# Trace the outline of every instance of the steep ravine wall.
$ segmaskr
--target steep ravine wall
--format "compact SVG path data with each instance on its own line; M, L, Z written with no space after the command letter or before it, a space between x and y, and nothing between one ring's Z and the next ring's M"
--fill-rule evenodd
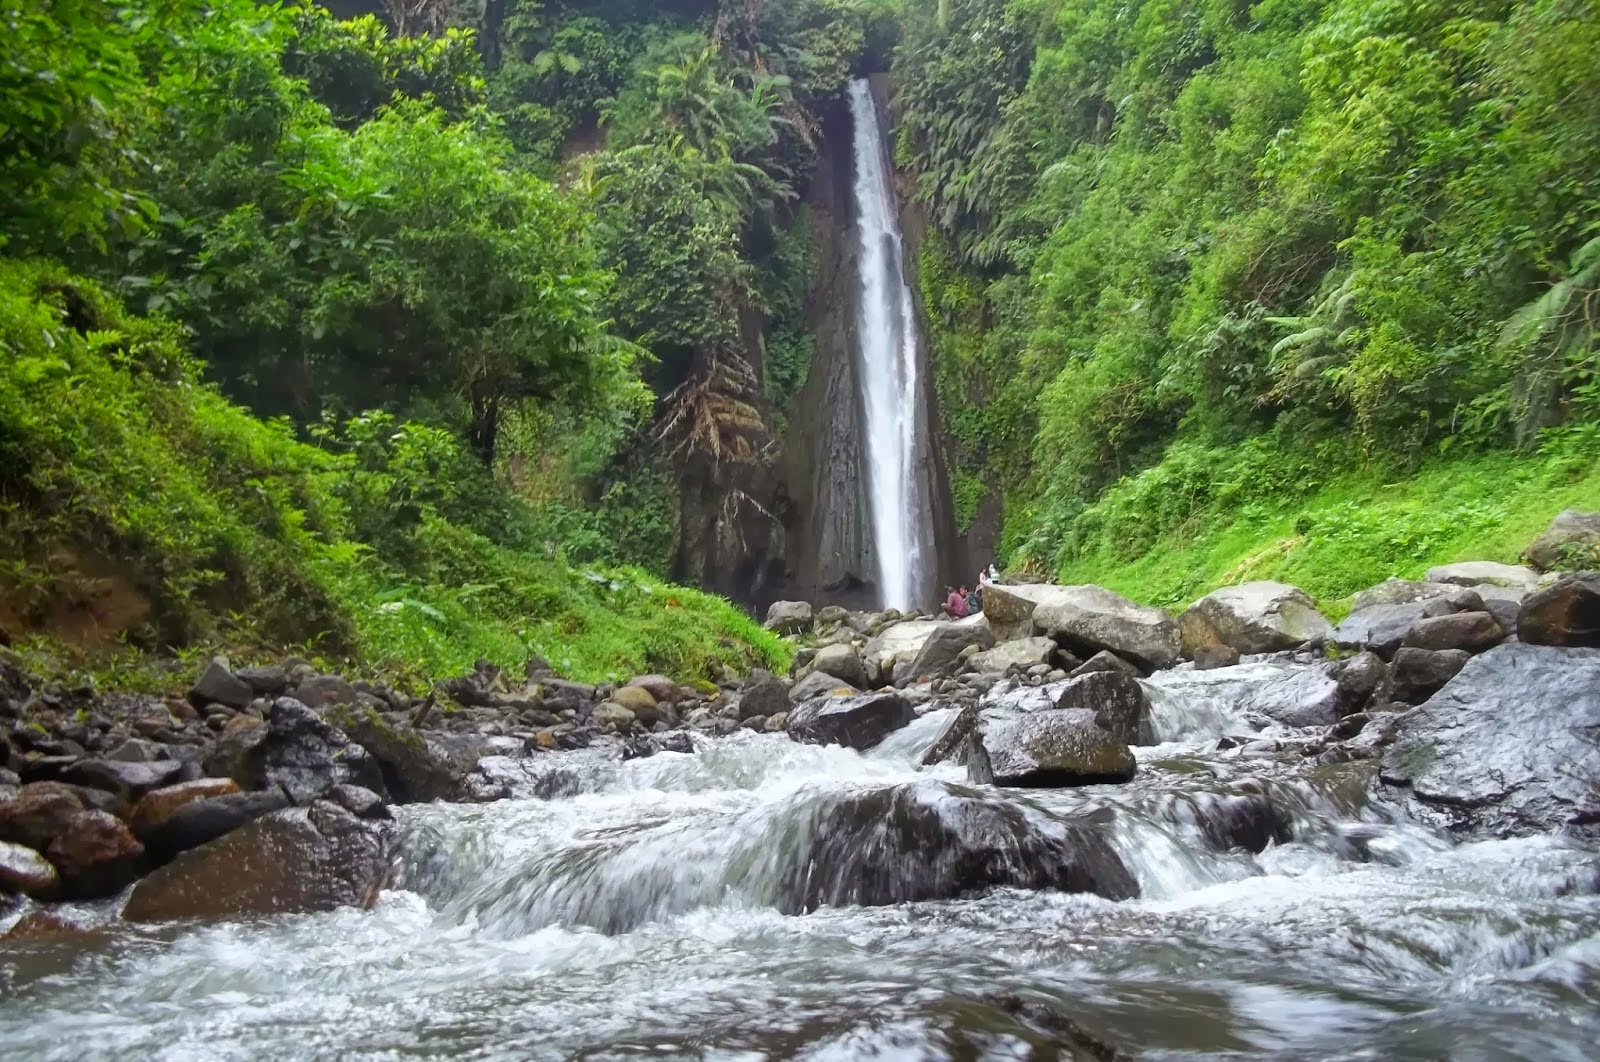
M854 180L849 110L842 101L823 114L821 157L806 200L811 214L813 279L808 294L808 314L815 347L808 379L794 403L783 448L783 489L787 499L785 577L771 586L765 599L787 596L864 608L876 603L876 564L863 452L862 409L854 354L858 328L858 241L852 191ZM944 583L971 582L975 575L956 536L953 504L942 457L942 428L924 340L921 388L929 428L918 455L930 485L936 584L927 588L929 606ZM925 225L916 209L902 209L909 278L916 293L916 254ZM881 109L887 110L885 77L873 78L874 94Z

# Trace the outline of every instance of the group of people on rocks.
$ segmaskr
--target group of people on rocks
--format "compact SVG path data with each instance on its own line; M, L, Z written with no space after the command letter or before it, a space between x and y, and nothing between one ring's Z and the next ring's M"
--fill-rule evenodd
M958 587L947 587L947 595L941 610L950 618L959 619L983 613L981 593L984 588L998 582L998 572L992 563L988 569L980 573L977 589L970 589L965 585Z

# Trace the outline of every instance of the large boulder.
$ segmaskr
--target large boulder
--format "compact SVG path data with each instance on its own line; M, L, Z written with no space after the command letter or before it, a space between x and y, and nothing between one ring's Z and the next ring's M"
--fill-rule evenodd
M1314 601L1302 589L1286 584L1268 581L1257 581L1221 588L1201 598L1181 614L1177 621L1183 652L1192 658L1201 647L1220 644L1244 654L1268 653L1295 648L1307 642L1324 638L1331 632L1331 626L1317 609Z
M1259 661L1215 669L1160 672L1148 681L1161 695L1169 734L1156 733L1157 738L1172 739L1191 731L1229 731L1237 720L1253 726L1276 724L1299 728L1329 726L1355 708L1360 693L1340 681L1344 670L1338 661L1315 665Z
M792 636L811 632L814 625L814 612L810 603L799 601L777 601L769 607L765 623L766 628L782 635Z
M1113 592L1094 585L1056 587L1057 592L1034 608L1032 619L1036 631L1051 637L1068 650L1085 657L1104 649L1134 660L1151 669L1171 667L1179 658L1180 646L1177 625L1167 613L1157 608L1139 605Z
M1594 833L1600 817L1600 650L1513 644L1502 645L1468 661L1457 676L1420 707L1397 719L1396 739L1383 758L1377 792L1425 822L1470 834L1504 836L1548 831L1570 825Z
M779 909L794 914L826 906L876 906L974 896L1002 887L1093 893L1114 901L1138 896L1138 886L1097 825L1060 819L1031 806L992 794L931 782L840 795L819 816L809 844L796 853L780 883Z
M1034 633L1032 619L1034 612L1039 605L1052 600L1065 588L1049 584L989 584L982 589L983 612L998 639L1009 640L1030 636Z
M974 782L1014 787L1059 788L1131 781L1137 764L1127 744L1095 725L1093 712L1078 709L1052 710L999 719L984 719L969 738L966 760L970 776Z
M66 822L45 853L59 873L62 896L73 899L97 899L115 894L136 878L144 866L144 848L121 820L104 811L81 811Z
M932 677L953 669L963 650L970 645L986 648L994 644L994 636L984 615L979 615L957 620L913 620L894 623L883 629L867 643L862 655L868 683L903 685L921 677Z
M1600 573L1589 572L1561 576L1555 584L1528 596L1522 603L1518 616L1519 637L1525 642L1543 645L1582 647L1600 647Z
M874 746L890 733L909 724L916 717L912 707L900 694L891 691L850 696L820 696L802 703L788 713L786 731L793 740L814 744L833 744L861 750Z
M1469 561L1437 566L1428 570L1426 578L1429 582L1469 587L1486 585L1525 590L1531 590L1537 586L1539 578L1537 573L1526 567L1486 561Z
M273 704L267 721L223 736L204 763L209 775L232 778L246 789L283 787L296 802L305 802L337 784L355 784L381 793L386 792L381 767L369 752L294 697L279 697Z
M840 693L845 694L860 693L859 689L832 675L819 672L812 672L795 683L787 692L787 696L783 703L777 710L786 711L789 703L800 703L820 696Z
M925 751L920 761L923 766L933 765L958 756L966 746L967 740L982 718L983 708L977 704L969 704L954 712L936 739Z
M1473 589L1456 587L1449 592L1415 601L1373 606L1353 612L1334 628L1328 640L1341 649L1370 650L1388 659L1404 644L1413 627L1425 620L1465 612L1484 612L1489 610L1482 597Z
M1004 675L1013 669L1024 670L1037 665L1052 663L1060 650L1052 638L1036 636L1002 642L991 649L980 651L969 658L969 666L980 673Z
M1533 566L1543 571L1561 568L1600 566L1600 512L1566 510L1559 514L1527 550L1527 558Z
M361 820L335 804L320 800L309 806L278 811L258 819L206 845L187 852L138 883L122 913L129 921L158 922L192 918L229 918L332 910L340 906L370 907L389 878L393 831L390 823Z
M863 688L868 684L860 652L850 643L840 643L822 647L817 651L810 664L811 674L820 673L856 688Z

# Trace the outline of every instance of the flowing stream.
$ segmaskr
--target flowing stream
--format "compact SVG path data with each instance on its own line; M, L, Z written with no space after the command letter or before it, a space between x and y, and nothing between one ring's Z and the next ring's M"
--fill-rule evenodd
M969 787L959 766L915 766L952 712L936 708L868 754L750 733L700 741L695 752L622 762L599 750L501 764L526 796L492 805L421 805L396 809L403 827L399 878L374 909L223 924L107 929L80 939L17 946L0 955L0 1055L9 1059L568 1058L845 1059L1058 1058L1050 1026L1028 1007L1069 1021L1141 1059L1592 1059L1600 1039L1600 902L1595 853L1549 838L1456 844L1366 804L1367 765L1318 766L1300 755L1251 744L1216 752L1218 734L1251 729L1200 694L1166 693L1156 725L1163 744L1139 750L1140 774L1131 784L1050 792ZM1040 828L1096 820L1140 887L1137 900L1008 888L965 898L877 906L796 904L794 884L825 871L894 882L930 853L862 846L837 867L818 867L815 844L850 800L887 792L941 817L971 806L1003 808ZM1246 794L1265 799L1292 823L1293 838L1254 854L1208 841L1209 812Z
M918 378L920 361L914 301L906 276L897 202L877 107L866 79L857 79L848 88L853 130L854 192L859 241L858 376L864 422L864 455L881 605L904 609L928 605L931 521L926 470L919 459L924 417Z

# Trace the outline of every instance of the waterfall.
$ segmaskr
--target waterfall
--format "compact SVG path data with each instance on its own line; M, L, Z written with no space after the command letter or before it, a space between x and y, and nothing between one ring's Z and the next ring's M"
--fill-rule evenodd
M855 170L854 192L859 236L858 382L864 419L864 455L879 588L883 606L905 609L928 604L931 515L925 469L917 457L924 434L924 407L919 386L919 355L914 305L905 273L902 240L885 141L868 81L857 78L849 87Z

